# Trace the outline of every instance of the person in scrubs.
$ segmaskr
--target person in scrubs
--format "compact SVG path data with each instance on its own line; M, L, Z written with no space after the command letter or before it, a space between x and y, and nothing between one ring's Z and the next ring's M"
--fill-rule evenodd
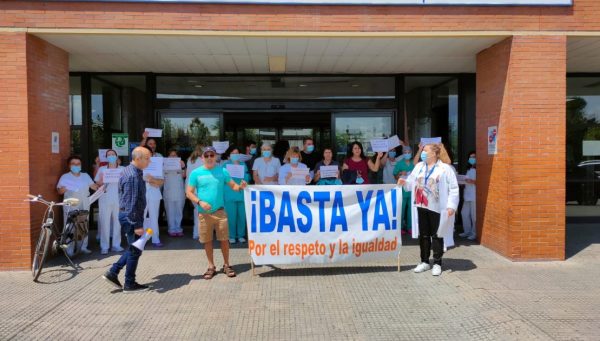
M73 198L79 199L79 206L63 206L63 222L67 223L68 213L73 210L88 210L89 212L90 205L89 201L90 189L97 191L98 187L87 173L81 173L81 167L82 163L80 157L76 156L72 156L68 158L67 163L69 167L69 171L61 176L56 188L59 195L64 195L64 199ZM87 254L92 253L88 248L88 236L86 236L81 242L81 252Z
M278 181L278 174L281 166L280 159L273 157L273 150L270 144L264 143L261 148L261 154L262 156L256 159L253 165L253 177L255 184L260 185L260 184L267 185L277 185Z
M226 184L224 187L224 198L225 202L224 207L227 214L229 227L229 240L230 244L234 244L238 242L242 243L246 243L246 222L244 198L244 193L239 191L235 191ZM245 162L241 161L242 154L240 152L239 148L231 145L223 155L223 168L229 171L230 165L241 166L243 167L243 177L235 177L232 172L229 172L234 182L241 186L242 180L246 181L246 183L251 179Z
M398 161L397 161L393 170L393 174L396 179L402 178L406 180L414 168L414 162L412 156L412 150L410 146L402 146L402 154ZM403 188L402 193L403 197L402 201L401 214L402 219L401 226L401 234L410 234L412 230L412 220L411 197L411 192Z
M310 183L312 179L310 175L306 175L305 179L295 178L293 176L293 170L298 169L309 169L306 164L300 162L302 159L301 153L298 147L293 147L289 149L284 158L284 165L280 168L279 175L278 183L281 185L305 185Z
M105 183L104 178L105 173L110 169L120 169L121 171L125 168L118 165L118 155L116 151L110 149L106 151L106 157L108 161L108 165L100 167L95 177L96 184L100 187L104 184L104 194L98 199L99 211L99 230L101 254L106 255L109 249L111 235L112 237L112 252L118 252L124 251L121 245L121 226L118 219L119 211L118 182L114 183Z
M188 157L186 168L187 174L191 174L195 169L201 167L203 164L202 153L203 155L204 144L198 143L189 158ZM193 239L197 240L199 236L198 235L198 225L199 227L198 218L199 213L196 205L192 205L194 206L194 220L193 235ZM186 185L189 181L189 175L186 180Z
M168 224L168 234L172 237L183 237L183 230L181 224L183 216L183 210L185 202L185 195L184 180L186 176L185 163L179 160L179 170L164 170L164 189L163 196ZM168 158L179 158L178 152L175 148L168 151Z
M152 236L152 244L156 247L162 247L165 245L160 241L159 224L160 202L162 199L161 187L164 183L164 180L147 174L143 176L146 183L146 201L147 205L146 210L146 218L144 223L144 227L153 229L154 232ZM142 142L146 142L145 147L151 151L153 157L162 157L162 155L156 151L157 144L155 138L146 138L147 132L145 132Z

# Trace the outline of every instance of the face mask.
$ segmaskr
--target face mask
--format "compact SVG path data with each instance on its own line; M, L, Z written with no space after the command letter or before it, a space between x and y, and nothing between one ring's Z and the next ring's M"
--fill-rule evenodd
M250 150L250 154L253 155L255 155L257 150L256 148L251 148Z
M356 182L356 184L362 184L364 183L364 179L361 177L357 177Z
M262 151L262 156L266 158L272 157L271 156L271 151L265 150L266 151Z
M116 163L117 161L117 156L111 155L107 157L108 162L112 164Z
M310 153L314 151L314 145L311 145L307 146L306 151Z
M426 161L428 157L427 152L423 151L421 154L421 159L422 161Z
M297 157L294 157L290 158L291 165L292 164L298 164L299 160L299 158Z
M231 154L230 157L231 160L235 162L239 161L240 160L240 156L242 155L239 154Z
M388 152L388 157L390 158L394 158L396 157L396 153L395 151L392 151Z
M81 172L81 166L73 166L75 165L71 166L70 167L71 172L76 173L76 174Z
M470 158L469 157L468 162L470 165L475 165L476 163L476 159L474 158Z
M412 158L412 153L405 153L407 154L403 154L404 159L409 160Z

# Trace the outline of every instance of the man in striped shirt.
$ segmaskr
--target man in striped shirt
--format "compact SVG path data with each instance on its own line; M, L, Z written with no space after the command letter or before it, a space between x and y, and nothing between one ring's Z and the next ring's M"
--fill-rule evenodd
M145 183L143 179L143 170L150 164L151 151L145 147L137 147L132 152L132 163L124 169L122 176L119 181L119 221L126 235L129 246L127 250L113 266L103 276L103 278L118 288L123 288L124 293L143 291L148 289L148 286L139 284L135 280L135 274L139 258L143 252L132 245L144 232L143 226L144 216L144 212L146 205L146 190ZM118 278L119 272L126 266L125 279L125 285L122 287Z

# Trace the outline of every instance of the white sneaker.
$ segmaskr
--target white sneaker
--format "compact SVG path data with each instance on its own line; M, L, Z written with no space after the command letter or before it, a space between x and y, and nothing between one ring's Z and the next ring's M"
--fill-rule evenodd
M229 239L229 243L231 244L235 244L236 242L236 240L234 239Z
M107 255L108 254L108 250L103 249L102 251L101 249L101 255Z
M242 237L243 238L239 238L238 241L241 243L246 243L247 240L246 239Z
M121 247L113 247L112 250L112 252L121 252L125 250Z
M436 264L434 264L432 271L432 275L435 276L440 276L442 272L442 269L440 265Z
M431 268L429 264L424 262L422 263L421 263L414 268L414 272L416 273L420 273L429 270Z
M90 250L86 248L83 248L79 251L83 254L90 254L93 252L91 251Z

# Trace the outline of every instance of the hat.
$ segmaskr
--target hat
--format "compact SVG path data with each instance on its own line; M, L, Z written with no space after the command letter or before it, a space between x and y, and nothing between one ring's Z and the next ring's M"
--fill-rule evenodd
M215 148L211 146L208 146L203 149L203 155L209 152L212 152L216 154L216 150Z

